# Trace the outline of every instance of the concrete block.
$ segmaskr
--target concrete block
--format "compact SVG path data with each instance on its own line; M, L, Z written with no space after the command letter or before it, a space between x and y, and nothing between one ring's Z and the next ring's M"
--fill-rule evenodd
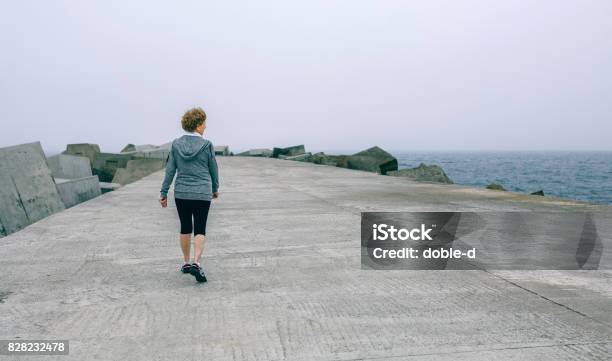
M277 159L279 155L292 156L296 155L303 154L305 153L305 149L304 145L295 145L297 146L293 146L284 148L276 148L278 147L273 148L272 157Z
M322 152L320 152L313 155L310 160L312 163L339 167L346 168L348 167L348 157L350 156L344 155L328 155Z
M123 185L131 183L163 168L164 164L164 160L160 159L135 159L127 162L126 168L118 168L113 178L112 183L117 183Z
M214 146L214 149L215 155L224 156L229 156L230 154L229 146L225 145L220 145L218 146Z
M0 205L0 233L6 235L14 232L26 226L65 208L54 182L43 151L39 141L0 149Z
M128 154L131 154L133 159L143 158L150 159L161 159L165 160L168 156L169 154L169 150L163 149L154 149L156 150L148 151L138 151L130 153Z
M132 159L141 158L145 158L164 159L164 160L168 157L170 149L172 143L170 142L158 146L149 144L143 145L137 145L135 146L131 144L126 145L121 153L132 155Z
M396 171L398 168L398 164L397 159L387 152L377 146L375 146L357 153L349 157L348 158L347 165L349 169L354 169L375 172L383 175L390 171Z
M99 145L95 144L85 143L78 143L74 144L68 144L66 150L61 154L67 154L72 155L83 156L89 158L92 165L100 151Z
M4 236L27 226L30 222L21 202L20 197L13 179L9 173L4 170L4 165L2 162L2 158L0 158L0 203L3 205L0 208L0 236ZM2 157L1 149L0 151L0 157Z
M66 208L68 208L101 195L101 190L98 178L97 176L90 176L77 179L62 179L60 178L56 179L56 185L61 198Z
M92 176L90 160L86 157L63 154L58 154L47 159L47 162L54 178L59 178L74 179Z
M123 153L136 151L136 147L135 145L130 143L131 144L128 144L119 152Z
M497 183L493 182L486 186L486 189L502 191L506 191L506 189L501 185Z
M124 168L127 166L128 161L133 159L133 155L128 153L112 153L101 152L97 156L93 164L93 169L102 169L103 167Z
M134 146L134 151L145 152L154 150L158 149L158 146L151 144L145 144L143 145L138 145Z
M140 152L149 152L159 150L170 150L172 143L173 142L169 142L159 145L146 144L144 145L136 145L135 147L135 151Z
M446 174L442 168L436 165L427 165L423 163L414 168L404 169L396 171L390 171L386 174L390 176L395 176L404 177L415 181L424 182L431 182L438 183L453 184L453 182Z
M272 150L265 148L260 148L256 149L252 149L236 154L239 156L244 156L263 157L271 157L272 153Z
M105 182L111 182L118 168L125 168L128 162L134 158L134 155L131 153L99 153L96 157L93 163L92 167L94 175L98 175L100 181Z
M313 155L309 152L306 153L294 156L289 156L279 155L279 159L283 159L288 160L306 162L310 162L312 156Z
M122 187L121 184L116 183L104 182L99 182L102 194L110 192L118 189Z
M151 173L146 170L152 167L157 168L152 171L160 170L164 165L169 153L170 142L160 146L148 145L135 146L135 151L124 152L120 153L108 153L102 152L97 154L92 166L93 174L98 176L101 182L111 182L125 184L129 183ZM140 163L136 170L120 170L127 167L131 160L150 160ZM121 182L114 181L118 171ZM161 167L156 166L161 163Z

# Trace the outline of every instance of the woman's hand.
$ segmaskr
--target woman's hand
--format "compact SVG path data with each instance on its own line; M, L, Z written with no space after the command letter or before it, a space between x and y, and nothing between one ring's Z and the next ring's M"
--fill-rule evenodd
M219 192L213 192L213 198L215 199L219 197Z
M166 208L167 206L167 198L160 198L159 201L161 205L162 208Z

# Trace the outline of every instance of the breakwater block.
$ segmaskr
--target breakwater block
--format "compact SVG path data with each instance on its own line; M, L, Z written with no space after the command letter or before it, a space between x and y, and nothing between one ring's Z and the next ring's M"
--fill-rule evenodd
M100 152L100 148L98 144L84 143L75 143L73 144L68 144L66 150L61 154L67 154L72 155L83 156L89 158L90 162L93 163L97 156Z
M77 179L64 179L56 178L56 185L61 198L66 208L69 208L86 201L101 195L101 187L97 176L89 176Z
M284 148L273 147L272 158L278 158L280 154L281 155L288 156L293 156L303 154L305 153L305 149L304 145L295 145L297 146L293 146Z
M224 156L229 156L230 154L229 146L225 145L221 145L219 146L214 146L214 149L215 155Z
M115 183L103 182L99 182L102 194L110 192L118 189L121 188L121 184Z
M161 159L150 158L146 159L137 159L128 161L125 168L118 168L113 178L112 183L117 183L123 185L131 183L144 177L163 168L165 162Z
M127 144L120 152L120 153L131 152L136 151L136 147L135 145L130 143L131 144Z
M59 211L65 209L57 189L40 143L35 142L0 149L0 205L0 235L6 235L12 233L28 225Z
M398 168L398 164L397 159L387 152L377 146L374 146L348 157L347 163L348 169L354 169L375 172L383 175L390 171L396 171Z
M312 163L339 167L346 168L348 167L348 157L350 156L344 155L328 155L323 152L319 152L312 155L311 160Z
M283 159L288 160L306 162L310 162L311 160L312 154L309 152L306 153L294 156L289 156L279 155L279 159Z
M75 179L87 177L91 177L92 175L90 161L87 157L63 154L59 154L48 158L47 162L54 178Z
M502 191L506 191L506 189L501 185L497 183L493 182L486 186L486 189Z
M404 169L396 171L391 171L387 172L387 175L392 176L396 176L408 178L408 179L420 182L431 182L438 183L453 184L453 182L446 174L442 168L436 165L427 165L423 163L414 168Z
M255 149L251 149L237 154L239 156L243 156L262 157L271 157L272 153L272 150L265 148L259 148Z
M171 145L173 143L169 142L158 146L150 144L140 145L128 144L121 150L121 154L130 155L132 159L143 158L147 158L166 159L170 151Z
M105 182L111 182L118 168L125 168L130 160L133 159L133 155L130 153L107 153L103 152L97 154L95 159L92 164L93 174L98 176L100 181Z

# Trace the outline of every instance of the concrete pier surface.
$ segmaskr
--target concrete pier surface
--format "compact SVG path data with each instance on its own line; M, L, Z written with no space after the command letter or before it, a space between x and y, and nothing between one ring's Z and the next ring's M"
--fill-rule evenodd
M0 356L4 359L27 360L405 360L608 360L612 350L612 271L367 271L360 268L360 211L533 210L585 209L609 211L610 207L455 186L412 183L405 179L306 163L263 158L219 157L222 196L212 204L203 264L210 282L198 285L192 276L179 273L182 259L177 239L178 220L172 199L167 210L157 204L162 171L127 186L48 217L0 240L0 339L70 340L70 356Z

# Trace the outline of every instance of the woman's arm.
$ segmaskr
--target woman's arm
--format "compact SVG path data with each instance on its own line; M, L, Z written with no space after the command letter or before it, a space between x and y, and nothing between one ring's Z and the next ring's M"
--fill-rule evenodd
M171 148L166 166L165 175L162 185L160 193L160 199L166 199L169 188L174 178L177 169L175 160L173 156L172 148Z
M211 177L213 197L215 198L218 196L214 193L218 193L219 184L218 169L215 154L214 147L212 143L210 143L209 159L208 160L209 172Z

